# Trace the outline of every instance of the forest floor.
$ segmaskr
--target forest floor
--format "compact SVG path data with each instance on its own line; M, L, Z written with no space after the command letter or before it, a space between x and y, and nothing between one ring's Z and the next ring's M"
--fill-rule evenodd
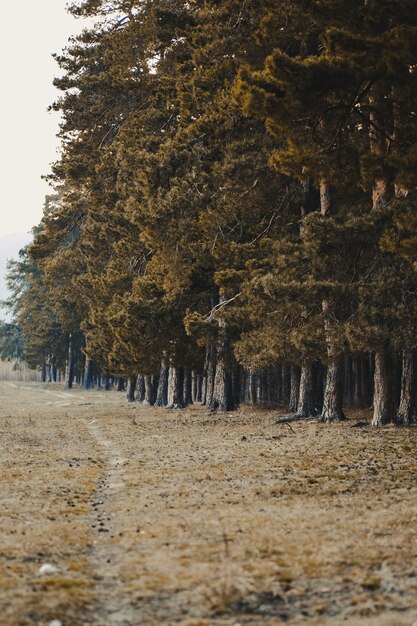
M145 626L162 625L201 626L310 625L417 626L417 429L370 429L367 414L352 414L346 423L328 426L306 422L275 425L276 413L246 409L227 415L210 414L199 406L175 411L126 404L124 393L76 390L67 393L61 386L4 382L0 386L0 626L85 626Z

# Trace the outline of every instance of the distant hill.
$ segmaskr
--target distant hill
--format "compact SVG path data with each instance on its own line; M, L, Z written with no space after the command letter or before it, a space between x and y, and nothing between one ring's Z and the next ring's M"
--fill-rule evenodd
M0 300L6 299L8 295L7 288L5 282L6 266L8 259L16 259L18 256L19 250L26 245L30 241L32 237L30 233L17 233L9 235L0 238ZM6 319L6 312L0 308L0 319Z

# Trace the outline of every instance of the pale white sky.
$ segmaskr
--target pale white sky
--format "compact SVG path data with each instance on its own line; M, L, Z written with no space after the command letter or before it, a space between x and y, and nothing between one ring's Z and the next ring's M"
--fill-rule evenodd
M49 173L49 165L57 156L58 141L56 137L59 121L58 113L48 113L47 108L56 98L59 92L52 85L53 78L60 70L50 55L54 52L59 52L67 45L69 37L80 32L83 24L66 13L67 0L21 0L18 4L11 2L2 2L0 29L0 80L1 90L0 101L1 145L0 176L0 238L10 233L27 231L40 220L44 196L51 191L45 182L41 180L41 175Z

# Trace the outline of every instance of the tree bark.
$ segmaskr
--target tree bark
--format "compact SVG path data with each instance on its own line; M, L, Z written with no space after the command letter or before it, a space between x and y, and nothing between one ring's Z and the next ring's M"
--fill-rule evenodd
M249 369L247 373L247 400L250 405L255 407L258 401L257 392L258 387L257 382L258 373L252 369Z
M183 403L182 393L183 391L183 379L181 376L181 372L179 367L175 366L171 359L170 362L168 380L168 408L181 408Z
M235 408L240 405L241 389L241 367L237 364L233 369L232 374L232 387L233 403Z
M135 401L135 393L137 377L135 376L130 376L128 377L127 386L127 400L129 403Z
M226 324L224 320L220 319L218 323L218 332L216 356L216 368L214 381L213 396L209 405L210 410L216 410L222 412L230 411L234 409L234 404L232 382L232 359L229 339ZM220 296L220 303L225 300L225 295Z
M66 366L65 383L65 388L72 389L74 376L74 352L73 339L71 334L69 337L68 358Z
M402 356L401 394L399 407L396 421L398 425L408 425L417 423L417 391L416 368L416 355L415 350L404 350Z
M142 375L138 375L136 384L136 388L135 401L138 402L143 403L145 399L145 385L144 376Z
M323 422L330 422L341 421L345 419L343 412L343 363L339 353L335 330L336 323L334 314L335 304L328 298L324 298L322 302L322 308L324 319L324 324L327 354L327 373L324 393L323 404L320 420ZM320 210L322 215L325 216L331 212L331 194L330 185L323 178L320 182Z
M372 426L382 426L394 422L394 410L392 394L391 367L389 352L387 348L382 348L375 352L374 396L374 410L372 422Z
M325 387L322 412L321 413L320 421L325 422L338 422L346 419L342 411L343 393L343 372L342 357L334 355L330 358L328 363Z
M292 364L290 368L290 389L289 410L292 414L297 412L299 395L300 391L300 381L301 371L299 366Z
M43 357L41 373L41 382L45 383L47 379L47 368L46 361L45 357Z
M153 404L153 391L152 376L150 375L145 375L144 377L145 391L145 395L143 403L146 406L152 406Z
M215 375L216 366L215 349L213 344L208 344L206 348L205 369L205 378L203 400L203 404L208 407L211 405L213 398Z
M89 358L91 357L86 356L83 385L85 389L91 389L93 386L93 361Z
M191 376L192 396L193 403L195 403L199 400L197 399L198 393L198 376L196 371L192 369Z
M168 405L168 386L169 364L168 354L164 351L161 360L161 365L160 372L159 381L155 406L164 407Z
M301 372L299 390L299 395L297 407L297 415L300 417L311 417L317 415L317 412L314 401L313 369L313 364L310 363L302 365Z
M282 365L281 377L282 381L282 385L281 402L282 406L288 406L290 402L291 392L291 367L287 364Z
M193 404L192 389L192 375L190 369L184 366L183 394L183 406L187 406Z

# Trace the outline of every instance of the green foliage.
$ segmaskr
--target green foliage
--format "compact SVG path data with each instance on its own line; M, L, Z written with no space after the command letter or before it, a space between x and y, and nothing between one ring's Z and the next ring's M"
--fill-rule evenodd
M9 361L14 359L19 360L23 359L24 355L25 347L24 341L20 330L18 326L12 323L0 322L0 359Z

